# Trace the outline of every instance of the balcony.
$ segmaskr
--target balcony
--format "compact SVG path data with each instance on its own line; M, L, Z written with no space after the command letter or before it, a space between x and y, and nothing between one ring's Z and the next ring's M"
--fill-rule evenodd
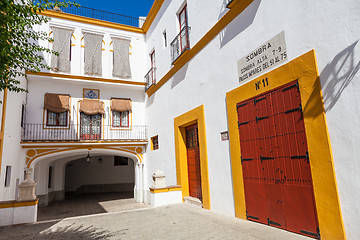
M145 78L146 86L145 91L147 91L151 86L156 84L156 68L151 68L147 74L146 74L144 78Z
M190 27L185 26L185 27L182 28L180 32L171 43L170 45L171 49L171 60L173 65L174 65L177 59L185 52L190 49L189 37Z
M72 124L67 127L50 127L43 124L25 124L22 133L22 142L64 141L111 141L147 141L147 126L142 126L137 125L130 128L115 128L109 125L94 126L88 125Z
M59 9L55 9L55 11L57 11L75 15L101 20L130 26L137 27L142 27L142 26L145 21L144 19L127 16L121 14L113 13L105 11L95 9L81 6L80 7L76 7L72 6L72 7L63 8Z

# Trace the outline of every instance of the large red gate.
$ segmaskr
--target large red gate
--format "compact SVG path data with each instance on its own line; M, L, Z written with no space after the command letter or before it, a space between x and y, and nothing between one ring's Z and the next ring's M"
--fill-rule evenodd
M198 199L202 200L201 178L200 157L199 145L198 136L198 128L197 124L195 124L185 128L186 134L187 159L188 167L188 171L189 191L189 195L192 197L198 198Z
M300 94L297 81L295 81L266 93L237 104L240 141L246 205L248 219L314 237L319 238L318 225L313 191L312 182L302 110Z

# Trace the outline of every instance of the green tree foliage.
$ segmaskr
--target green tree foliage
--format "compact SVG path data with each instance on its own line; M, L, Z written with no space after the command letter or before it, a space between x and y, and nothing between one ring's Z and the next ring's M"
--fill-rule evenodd
M52 39L48 36L46 32L36 32L31 28L35 25L39 25L48 22L51 18L37 14L47 9L53 9L57 7L79 6L75 2L40 0L35 1L17 0L0 0L0 92L6 88L11 91L20 92L27 91L19 86L19 77L26 76L25 71L34 72L38 72L42 69L50 69L50 67L44 63L41 53L44 52L58 55L58 53L47 48L38 45L39 40L51 41Z

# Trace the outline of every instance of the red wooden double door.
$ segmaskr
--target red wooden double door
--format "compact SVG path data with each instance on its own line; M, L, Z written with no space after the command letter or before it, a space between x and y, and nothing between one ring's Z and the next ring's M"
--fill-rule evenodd
M302 110L300 93L297 80L274 90L237 104L239 132L246 206L248 219L312 237L319 238L319 232L313 190L312 180Z

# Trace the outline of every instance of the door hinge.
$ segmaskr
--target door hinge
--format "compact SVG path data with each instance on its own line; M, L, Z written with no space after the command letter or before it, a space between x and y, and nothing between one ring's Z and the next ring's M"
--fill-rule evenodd
M260 157L261 162L264 160L271 160L275 158L273 157L263 157L261 154Z
M269 116L265 116L263 117L256 117L256 121L258 124L258 121L269 118Z
M256 106L256 103L266 99L266 97L262 97L264 98L254 99L254 103Z
M291 159L306 159L309 164L309 156L308 151L306 151L306 155L292 156L291 155Z
M245 161L251 161L255 159L251 158L243 158L241 155L241 163L243 163Z
M249 103L242 103L244 104L237 105L237 110L241 107L242 107L248 104Z
M278 223L270 220L271 219L267 218L268 222L268 225L278 226L281 227L281 224Z
M251 216L247 214L247 209L246 211L246 215L247 219L250 219L259 220L259 218L254 216Z
M310 236L314 237L318 239L320 239L320 234L319 227L317 227L317 233L310 232L305 230L300 230L301 233L306 234Z
M302 107L301 102L299 106L299 107L285 111L285 114L297 111L300 111L302 114L303 110L302 112Z
M299 85L297 81L296 83L290 86L285 88L282 90L283 92L291 89L296 87L298 90L299 92Z
M241 122L243 123L238 122L238 127L240 127L242 125L248 124L250 122L248 121L244 122Z

